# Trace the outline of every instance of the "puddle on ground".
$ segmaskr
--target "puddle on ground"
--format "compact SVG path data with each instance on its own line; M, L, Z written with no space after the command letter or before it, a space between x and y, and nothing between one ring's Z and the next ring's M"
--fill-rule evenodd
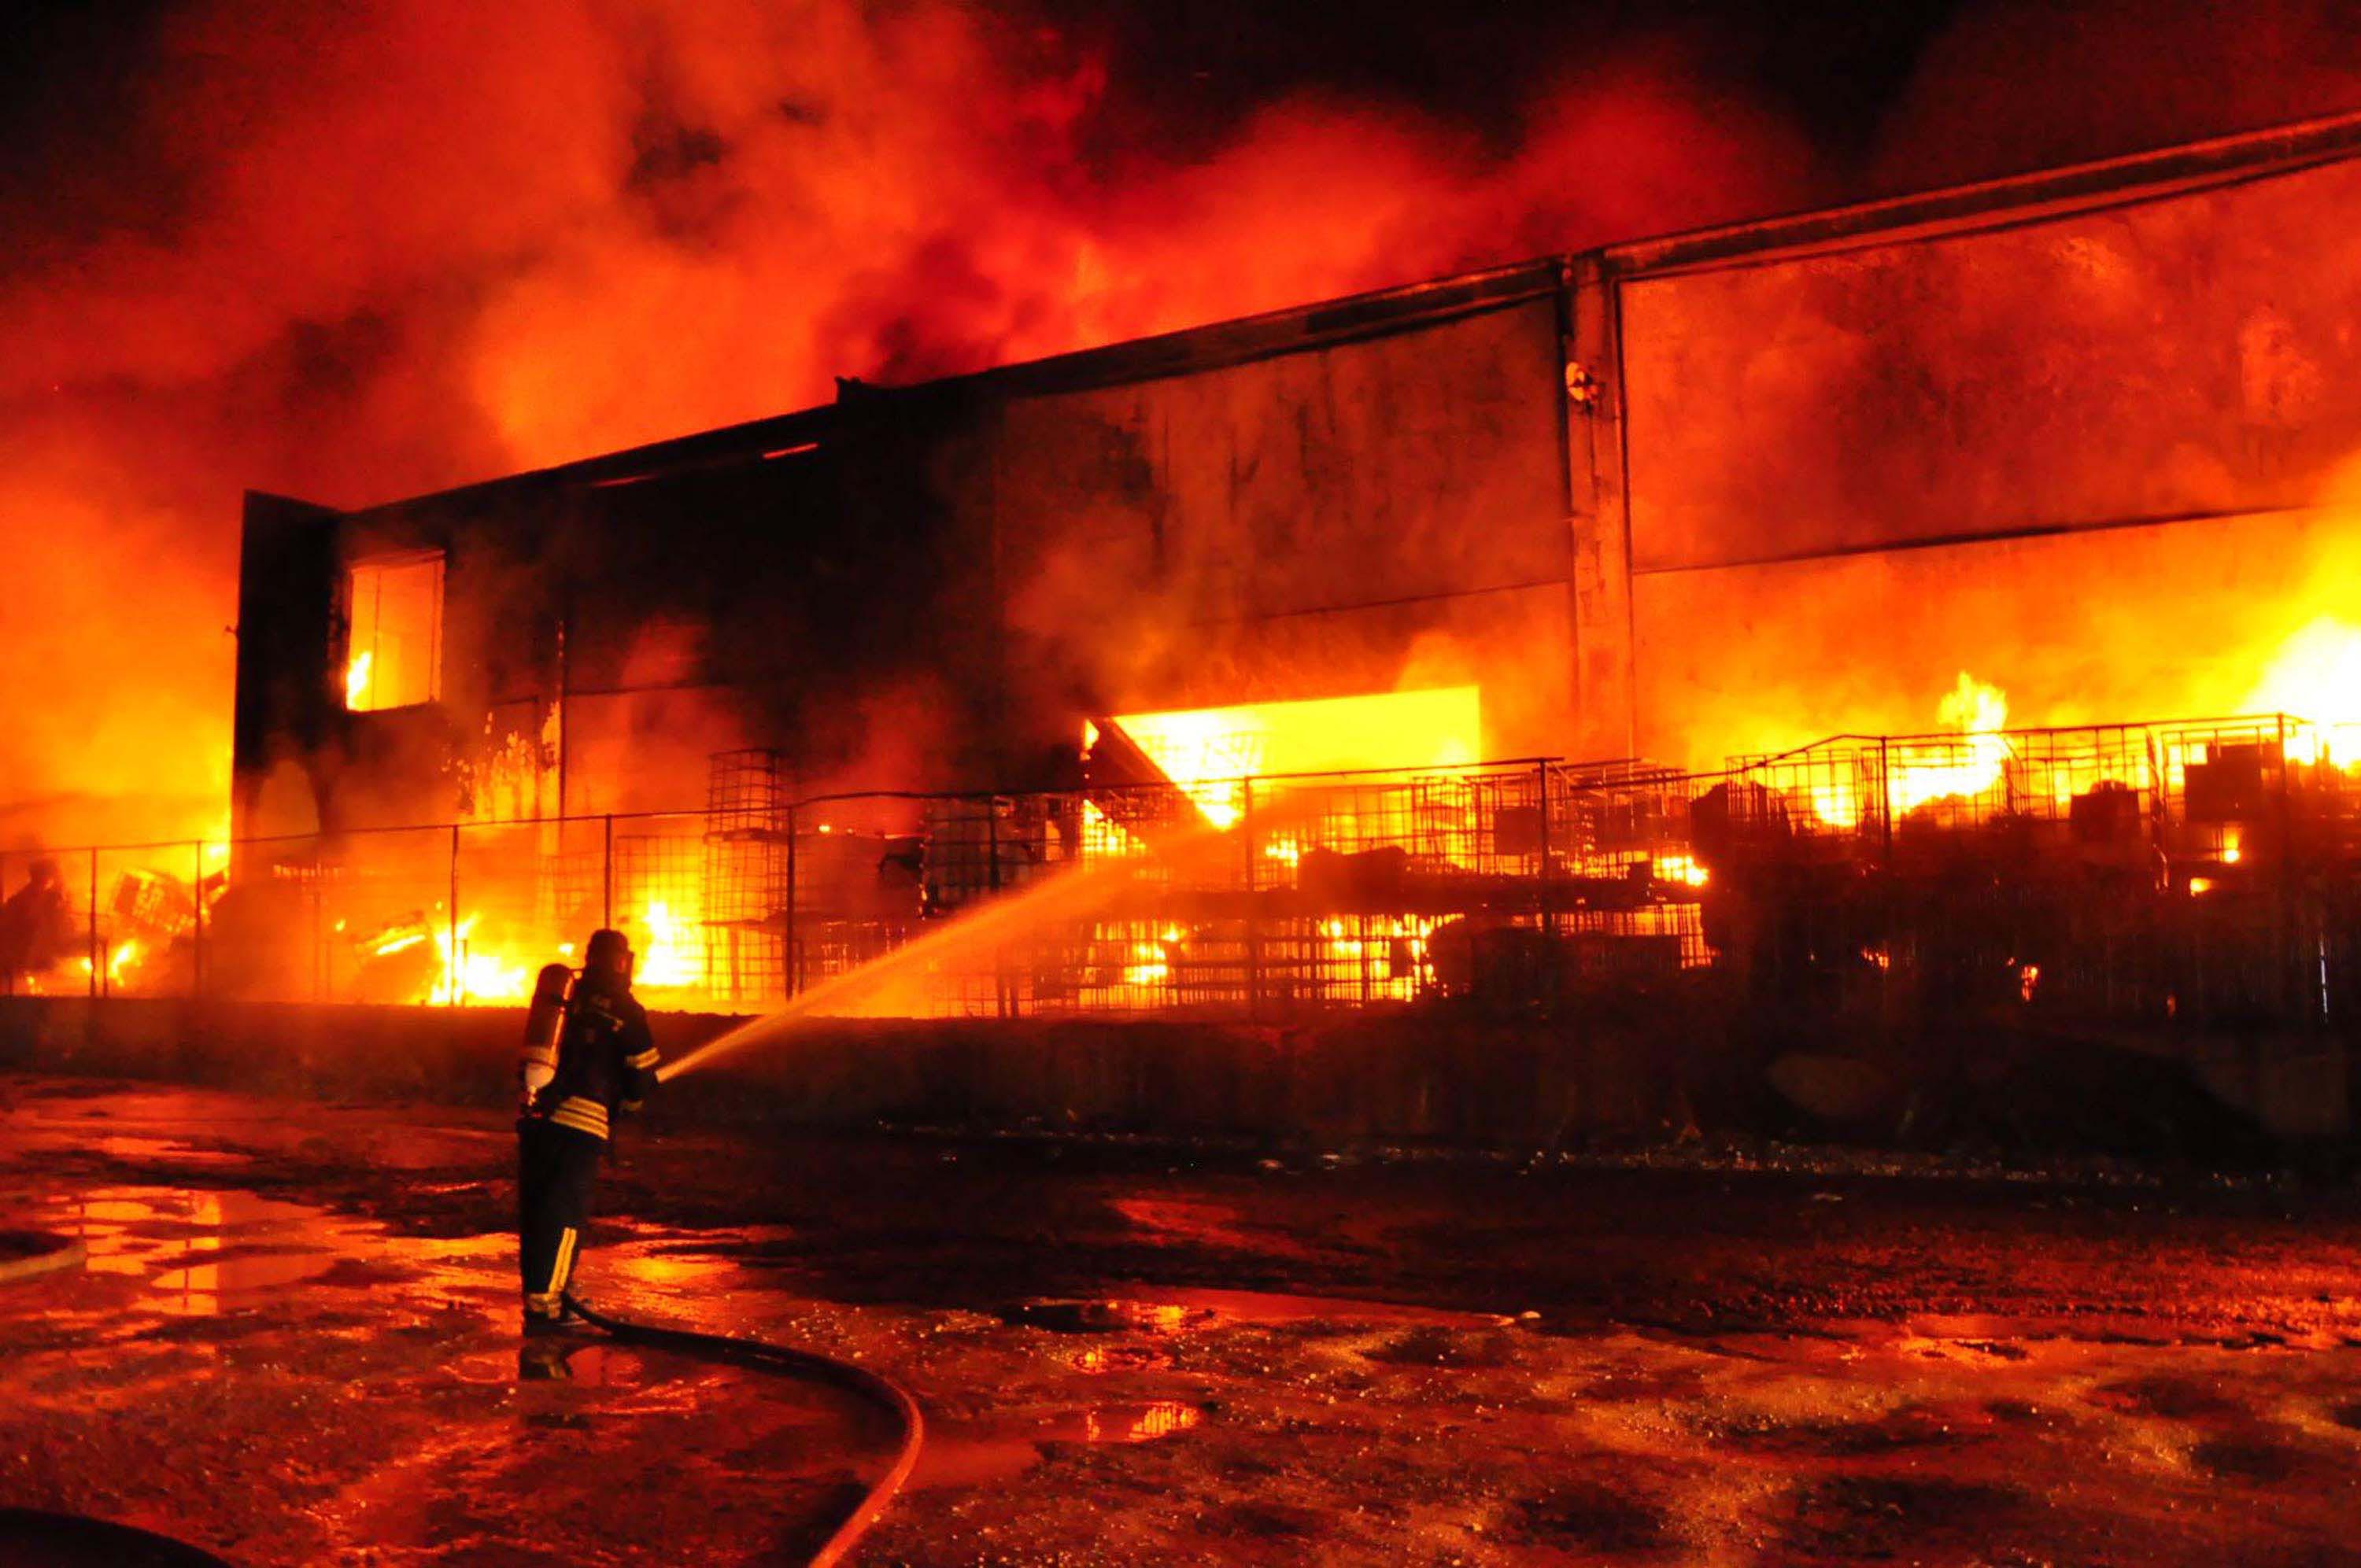
M192 1142L178 1129L203 1124L203 1119L178 1118L163 1121L123 1117L93 1110L61 1114L35 1106L19 1105L10 1111L8 1149L16 1157L49 1154L69 1157L92 1157L126 1163L218 1167L249 1164L254 1157L252 1151L204 1146Z
M1154 1303L1134 1299L1044 1299L1011 1303L994 1310L994 1314L1013 1326L1032 1327L1060 1333L1110 1333L1128 1332L1164 1333L1212 1324L1218 1320L1211 1309L1192 1309L1180 1303Z
M379 1226L335 1218L313 1207L241 1191L118 1186L50 1201L39 1210L42 1226L82 1242L88 1271L144 1278L152 1308L173 1315L210 1315L256 1303L269 1292L326 1275L354 1255L356 1243L379 1237Z
M8 1146L17 1157L38 1153L93 1156L127 1162L212 1167L247 1163L266 1154L293 1152L335 1133L377 1168L407 1170L474 1168L483 1163L488 1152L513 1140L506 1127L469 1127L404 1117L383 1107L283 1105L258 1112L256 1102L196 1089L137 1090L116 1086L103 1090L104 1103L88 1103L55 1090L29 1096L10 1108ZM189 1142L186 1129L225 1132L239 1146L223 1149Z
M489 1160L504 1158L515 1141L511 1131L424 1126L412 1124L368 1130L359 1140L360 1149L372 1166L381 1168L412 1171L436 1170L480 1166ZM469 1183L446 1184L445 1190L462 1190Z
M250 1157L238 1151L200 1147L177 1139L133 1135L108 1135L82 1144L82 1150L122 1160L161 1159L182 1165L225 1166L249 1163Z
M1155 1441L1194 1428L1204 1419L1199 1406L1176 1400L1104 1406L1027 1420L1005 1420L973 1423L938 1423L931 1427L911 1485L917 1488L972 1487L1007 1479L1033 1466L1058 1444L1124 1444Z
M252 1303L250 1299L324 1275L335 1265L336 1257L329 1253L296 1252L236 1256L192 1264L157 1275L148 1282L157 1309L178 1315L211 1315Z
M600 1272L609 1279L626 1281L636 1287L648 1287L657 1293L688 1296L721 1294L740 1286L746 1278L744 1268L730 1259L689 1254L683 1251L627 1251L611 1245L599 1249Z
M1104 1297L1034 1299L1002 1304L989 1310L1004 1323L1078 1337L1082 1342L1056 1352L1059 1361L1087 1376L1154 1370L1171 1365L1180 1335L1233 1325L1291 1325L1380 1326L1414 1332L1499 1330L1510 1320L1494 1315L1328 1297L1239 1289L1138 1286ZM1032 1466L1058 1443L1105 1444L1149 1442L1193 1428L1203 1418L1201 1407L1173 1400L1104 1405L1029 1419L939 1424L932 1429L913 1485L922 1487L975 1487L1005 1480Z
M988 1310L1006 1323L1069 1333L1170 1333L1231 1323L1272 1324L1321 1321L1459 1328L1498 1327L1507 1321L1498 1315L1449 1310L1347 1299L1223 1288L1140 1287L1119 1297L1033 1299L1004 1304Z
M1105 1374L1158 1369L1172 1365L1173 1354L1170 1349L1155 1343L1105 1344L1093 1343L1078 1345L1064 1360L1076 1371L1093 1376Z
M522 1381L563 1381L587 1388L634 1388L649 1383L679 1377L686 1369L673 1361L602 1340L577 1340L564 1342L524 1341L517 1353L467 1355L452 1364L451 1373L458 1381L477 1385L505 1385Z

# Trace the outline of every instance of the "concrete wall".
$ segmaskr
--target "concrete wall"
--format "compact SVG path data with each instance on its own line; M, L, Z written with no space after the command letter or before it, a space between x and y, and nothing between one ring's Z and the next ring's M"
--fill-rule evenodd
M2361 443L2361 346L2350 326L2361 306L2361 238L2337 218L2361 199L2361 163L2342 163L2063 215L2003 212L1973 231L1640 280L1625 290L1635 568L1649 572L2054 525L2301 505Z
M1701 1122L1714 1131L1781 1131L1797 1124L1762 1076L1760 1055L1705 991L1554 1020L1506 1017L1463 1006L1384 1007L1286 1027L1133 1021L817 1021L786 1040L747 1048L662 1088L653 1125L708 1124L861 1133L884 1128L1210 1138L1324 1147L1402 1142L1513 1150L1667 1138ZM1816 1128L1870 1142L1891 1138L1911 1089L1934 1084L1945 1113L1969 1103L1985 1132L2022 1123L2023 1154L2077 1150L2203 1160L2250 1156L2222 1129L2257 1124L2284 1146L2334 1144L2350 1135L2350 1057L2321 1039L2126 1038L2100 1042L2001 1033L1976 1042L1967 1080L1931 1079L1924 1050L1883 1055L1861 1041L1839 1066L1888 1086L1887 1117ZM346 1100L509 1106L522 1013L513 1010L0 998L0 1069L212 1083L264 1092ZM661 1047L674 1057L731 1028L736 1019L662 1014L652 1019Z
M1689 1069L1667 1031L1530 1023L1383 1010L1292 1029L1157 1023L822 1021L787 1041L725 1059L663 1088L664 1118L856 1131L889 1126L1233 1137L1274 1141L1416 1140L1526 1148L1597 1134L1654 1135L1684 1113L1679 1086ZM518 1011L0 998L0 1066L24 1070L222 1083L279 1093L506 1105L522 1016ZM735 1022L705 1016L659 1015L652 1020L662 1047L674 1056Z

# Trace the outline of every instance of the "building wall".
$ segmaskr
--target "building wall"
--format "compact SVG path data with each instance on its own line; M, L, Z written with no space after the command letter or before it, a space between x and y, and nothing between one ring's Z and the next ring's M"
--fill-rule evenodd
M1488 752L1527 754L1563 743L1572 698L1558 302L1545 296L1389 334L1191 374L1007 402L952 488L963 504L989 510L1011 641L1012 685L1058 724L1071 711L1144 711L1476 682L1483 688Z
M2169 188L2083 182L2048 207L1978 205L1921 226L1675 264L1598 256L1228 326L923 389L850 392L835 408L342 519L258 497L250 509L239 696L240 832L521 812L626 811L700 804L706 754L742 744L788 752L806 788L1029 785L1087 716L1477 683L1489 754L1647 755L1703 764L1843 729L1925 730L1960 671L2007 688L2017 722L2057 723L2239 708L2275 638L2343 594L2360 550L2342 487L2361 437L2361 243L2339 219L2361 192L2361 162L2345 157L2257 172L2217 159ZM346 715L338 703L334 564L416 546L451 552L443 707L411 714Z
M602 479L556 473L356 514L281 523L258 498L247 534L253 569L310 557L311 577L267 607L275 622L316 630L242 665L241 682L258 689L293 664L295 697L260 715L241 754L241 834L555 813L634 812L702 805L708 755L741 745L779 748L798 763L803 789L1016 786L1044 780L1049 747L1073 744L1090 715L1477 682L1484 689L1488 751L1506 756L1555 749L1572 702L1556 301L1545 293L1307 348L1075 389L859 393L839 407L819 441ZM344 641L319 569L421 548L447 552L442 704L431 709L349 714L338 696Z
M1934 729L1934 699L1964 668L2009 689L2029 720L2147 717L2243 698L2211 672L2253 663L2250 645L2346 536L2334 516L2316 511L2361 444L2361 241L2339 217L2361 193L2361 163L2342 161L2066 212L2002 211L1963 232L1854 243L1808 254L1741 259L1626 282L1622 291L1639 728L1645 751L1698 760L1842 729Z

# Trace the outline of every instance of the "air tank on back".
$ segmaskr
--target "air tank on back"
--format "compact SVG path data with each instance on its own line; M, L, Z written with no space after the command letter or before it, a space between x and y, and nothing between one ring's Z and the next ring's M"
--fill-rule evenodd
M530 1112L538 1094L555 1079L558 1049L574 972L564 964L552 963L540 970L525 1021L519 1064L520 1113Z

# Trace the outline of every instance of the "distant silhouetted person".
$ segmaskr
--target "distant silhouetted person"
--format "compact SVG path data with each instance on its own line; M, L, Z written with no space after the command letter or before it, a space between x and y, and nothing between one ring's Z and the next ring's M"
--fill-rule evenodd
M72 924L57 863L43 858L32 863L26 883L0 906L0 977L13 992L21 977L49 970L73 954L75 947Z
M584 969L568 996L553 1072L532 1094L520 1123L519 1222L524 1331L529 1334L553 1332L562 1325L566 1288L579 1253L598 1160L607 1147L613 1114L638 1108L653 1085L658 1057L643 1009L631 992L634 954L622 932L603 928L591 935Z

